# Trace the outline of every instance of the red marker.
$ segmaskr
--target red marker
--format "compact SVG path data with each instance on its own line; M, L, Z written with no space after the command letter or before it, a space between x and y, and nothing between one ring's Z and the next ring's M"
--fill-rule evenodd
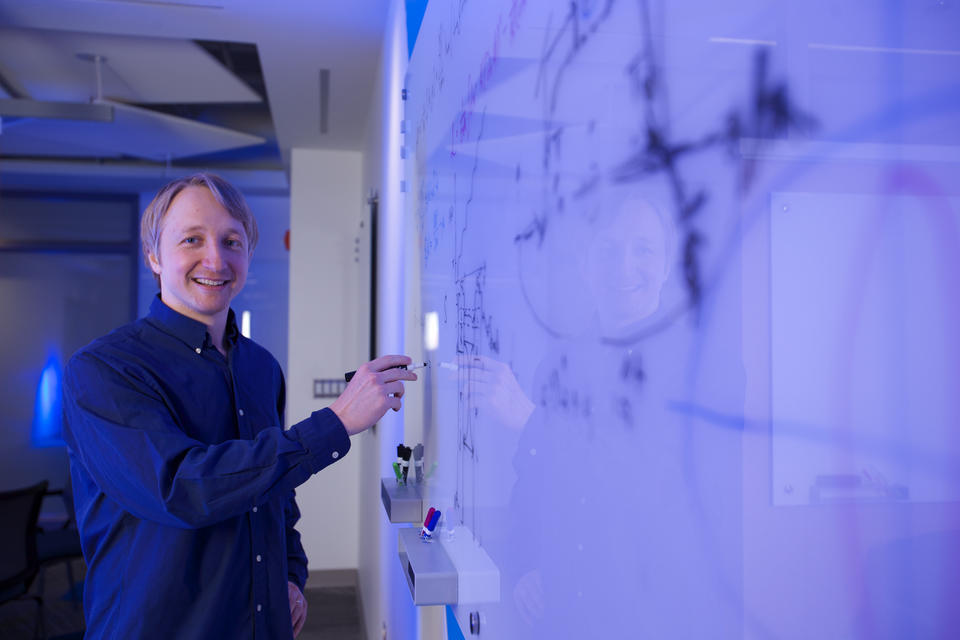
M430 532L428 528L430 522L435 512L435 508L431 507L428 512L424 521L423 527L421 533L421 537L426 537L430 535Z

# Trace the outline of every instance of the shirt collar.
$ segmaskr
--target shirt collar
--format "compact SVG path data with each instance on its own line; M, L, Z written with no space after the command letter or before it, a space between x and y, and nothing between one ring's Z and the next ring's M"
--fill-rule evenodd
M165 304L158 293L152 301L147 318L154 324L166 332L178 338L194 349L207 345L212 346L207 330L207 326L201 322L183 315ZM225 331L225 339L227 344L232 347L236 344L239 334L234 311L230 309L227 317Z
M228 312L225 330L225 343L231 347L235 346L240 335L240 331L235 318L235 314L232 307Z

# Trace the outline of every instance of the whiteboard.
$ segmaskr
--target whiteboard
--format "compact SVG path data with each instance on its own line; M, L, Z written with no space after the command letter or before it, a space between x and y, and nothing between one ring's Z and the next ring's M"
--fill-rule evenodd
M436 0L428 5L408 68L403 116L408 270L408 352L431 362L407 408L406 436L426 445L427 503L445 513L439 538L461 571L461 598L452 610L464 631L475 613L486 638L777 638L897 636L901 629L953 628L956 616L946 609L960 572L906 571L908 567L951 566L960 462L954 390L958 382L956 204L960 193L960 34L940 9L813 3L669 1Z
M733 198L739 163L729 157L727 111L746 97L754 58L750 50L724 51L715 64L726 76L703 74L674 83L668 101L666 86L643 93L675 68L663 62L669 48L677 70L699 66L705 43L691 33L665 45L648 34L666 17L643 3L558 3L518 0L498 3L430 3L409 66L404 118L409 253L418 257L419 290L412 296L418 326L436 326L438 335L412 347L433 364L425 374L424 442L437 467L428 484L428 502L445 513L443 539L453 554L463 547L483 550L473 572L486 580L494 567L498 590L474 589L454 610L464 630L471 612L479 612L488 638L622 636L624 628L641 635L736 636L740 623L740 435L743 383L740 355L738 272L728 244L737 237L738 212ZM661 137L655 150L647 144L651 128ZM703 615L683 614L693 604Z

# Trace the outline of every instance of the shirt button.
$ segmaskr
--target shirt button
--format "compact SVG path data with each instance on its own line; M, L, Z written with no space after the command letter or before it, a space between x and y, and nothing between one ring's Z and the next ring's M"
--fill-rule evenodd
M252 510L255 514L258 510L258 507L254 506L252 509Z
M257 605L257 610L258 612L262 611L262 605L260 604Z
M197 347L195 350L196 353L199 354L203 351L202 350L200 347Z
M261 559L261 555L258 554L256 557L256 562L261 562L262 558Z
M244 416L244 413L243 409L239 409L238 412L241 417Z
M336 451L335 450L332 454L332 458L334 459L338 459L340 454Z

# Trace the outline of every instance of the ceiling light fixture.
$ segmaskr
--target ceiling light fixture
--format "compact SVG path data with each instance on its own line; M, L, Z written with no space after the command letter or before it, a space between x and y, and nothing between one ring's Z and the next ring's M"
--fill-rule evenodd
M101 3L122 4L152 6L161 7L182 8L224 10L224 5L217 5L213 4L170 1L166 0L73 0L79 2L88 2Z
M753 39L724 37L715 36L707 39L710 43L728 44L755 45L774 47L778 43L774 40Z
M898 48L869 46L847 45L820 43L809 43L808 48L813 49L852 52L887 53L919 55L950 56L960 56L960 51L956 50L923 49L911 48Z

